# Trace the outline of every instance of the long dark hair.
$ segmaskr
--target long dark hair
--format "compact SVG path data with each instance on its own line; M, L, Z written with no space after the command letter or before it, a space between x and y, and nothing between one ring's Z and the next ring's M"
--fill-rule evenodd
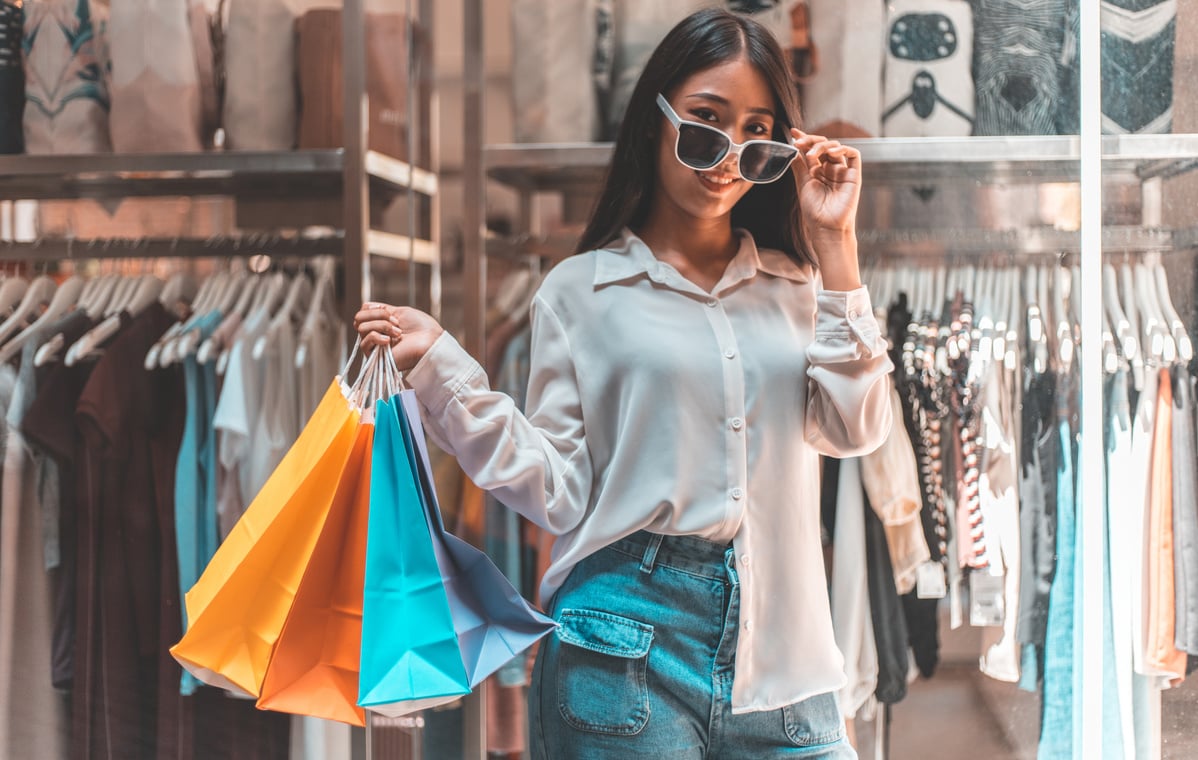
M662 139L661 114L655 103L658 92L668 95L679 83L693 73L744 55L763 75L775 95L777 116L772 138L789 143L789 129L800 125L799 105L782 50L770 31L751 19L717 8L697 11L676 25L655 49L640 76L628 104L602 190L589 223L580 240L577 253L600 248L619 237L624 227L638 227L646 220L656 182L656 140ZM782 250L801 264L815 265L798 214L797 185L788 175L773 183L754 186L732 210L732 226L749 229L759 247Z

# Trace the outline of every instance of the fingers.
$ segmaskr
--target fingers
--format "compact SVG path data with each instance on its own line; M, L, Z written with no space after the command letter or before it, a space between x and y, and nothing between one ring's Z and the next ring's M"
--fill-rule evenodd
M800 153L801 169L814 176L824 177L833 181L849 181L860 172L861 162L860 152L856 149L820 135L807 134L797 129L791 129L792 142Z

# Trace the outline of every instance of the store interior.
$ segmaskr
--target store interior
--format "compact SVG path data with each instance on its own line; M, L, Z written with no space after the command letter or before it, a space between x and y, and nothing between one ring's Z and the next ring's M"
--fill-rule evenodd
M177 760L514 760L529 757L525 700L532 654L524 651L461 699L392 717L367 711L368 727L269 709L189 676L170 653L188 622L184 599L303 431L352 350L351 318L365 299L421 307L437 317L520 405L526 392L531 296L553 266L572 254L606 172L623 106L649 52L674 23L712 0L196 0L174 5L128 0L0 0L0 618L0 760L170 758ZM869 457L825 463L821 514L834 625L850 678L839 699L860 758L1178 759L1198 756L1198 592L1198 473L1192 340L1198 321L1198 1L1186 0L732 0L720 3L771 28L788 58L807 127L861 148L865 176L858 225L863 278L893 348L897 426L884 448L908 468L889 481ZM430 467L446 529L483 551L532 604L552 538L479 489L435 446ZM1096 94L1102 118L1084 122L1084 103ZM1084 388L1099 388L1101 404L1085 407ZM1100 219L1082 209L1101 194Z

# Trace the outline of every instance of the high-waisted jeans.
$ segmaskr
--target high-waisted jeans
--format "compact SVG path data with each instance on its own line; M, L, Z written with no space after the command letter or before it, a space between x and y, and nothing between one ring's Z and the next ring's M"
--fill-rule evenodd
M577 565L551 602L550 613L561 627L542 642L533 673L530 695L530 739L533 760L589 760L644 757L656 760L692 760L794 758L856 759L856 754L846 740L844 724L834 693L825 693L774 711L732 715L731 698L739 615L739 584L732 547L692 537L665 537L641 531L598 552Z

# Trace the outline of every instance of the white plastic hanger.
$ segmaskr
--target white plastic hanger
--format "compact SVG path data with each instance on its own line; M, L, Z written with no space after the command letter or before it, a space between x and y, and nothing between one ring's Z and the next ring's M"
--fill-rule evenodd
M1124 307L1124 312L1129 322L1131 335L1135 337L1137 345L1137 349L1131 358L1131 366L1133 385L1138 392L1144 388L1145 374L1145 363L1148 347L1143 341L1144 333L1141 326L1141 319L1135 291L1133 274L1131 264L1126 260L1118 270L1120 298Z
M29 286L29 282L22 277L16 276L6 276L0 283L0 314L7 314L19 304Z
M1105 263L1102 270L1104 315L1112 332L1112 338L1124 358L1130 366L1139 352L1139 342L1132 330L1131 323L1121 304L1116 271L1113 265Z
M39 311L48 305L57 289L55 281L48 276L42 275L32 281L12 313L0 326L0 344L34 320Z
M296 350L295 365L297 369L303 368L306 364L312 341L318 327L331 319L335 321L335 312L336 306L333 301L335 282L335 263L332 258L315 261L316 277L315 284L299 334L298 345Z
M245 281L237 300L218 328L207 338L202 341L196 353L197 361L201 364L206 364L219 358L224 346L219 337L230 331L226 326L230 320L244 320L246 315L256 296L266 281L263 276L252 276Z
M135 317L158 300L164 287L165 283L155 275L148 274L138 277L128 277L119 293L108 306L106 319L81 336L67 351L63 362L68 366L73 366L86 359L95 356L98 349L120 330L122 323L122 315L127 314Z
M16 356L26 342L35 334L48 325L58 320L77 304L85 285L84 279L74 274L66 280L57 288L46 309L33 323L6 343L0 350L0 363L7 362ZM65 341L60 334L51 337L50 341L57 339L59 348ZM37 366L35 353L35 366Z
M1192 342L1178 313L1173 305L1169 288L1166 271L1161 263L1157 261L1150 267L1154 278L1159 304L1162 309L1170 334L1176 345L1178 360L1188 364L1194 355Z
M1149 348L1149 356L1158 364L1171 364L1177 357L1176 347L1159 303L1155 284L1146 264L1139 262L1134 267L1133 274L1137 303L1140 307L1145 340Z
M255 360L259 360L265 355L270 333L279 326L302 318L304 308L311 298L313 287L306 274L299 272L293 278L285 299L274 315L266 334L258 337L252 349L252 355Z

